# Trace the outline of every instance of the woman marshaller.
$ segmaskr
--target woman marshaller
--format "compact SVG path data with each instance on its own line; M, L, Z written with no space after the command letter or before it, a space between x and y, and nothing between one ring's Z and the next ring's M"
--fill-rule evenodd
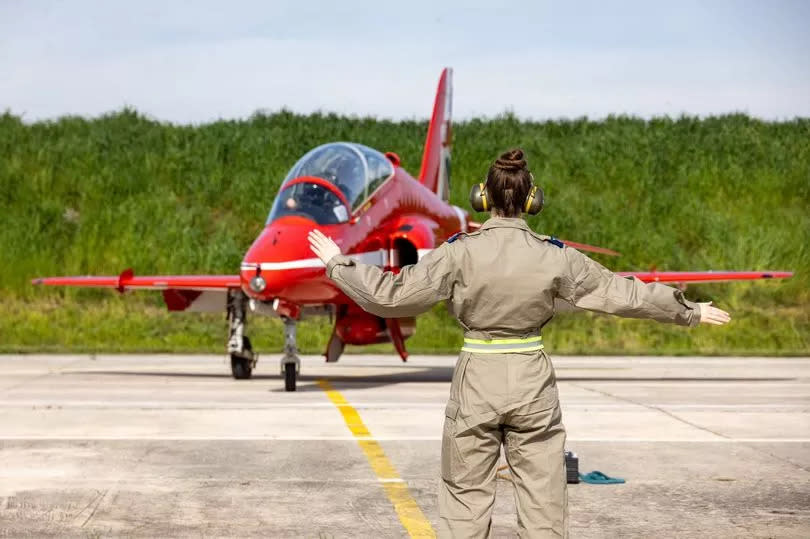
M567 490L564 460L565 431L562 420L553 365L543 347L541 329L554 317L554 299L563 300L581 309L695 327L698 323L723 324L730 320L729 314L708 304L688 301L680 290L658 283L643 284L640 280L620 277L578 251L550 237L533 233L521 215L540 212L543 204L543 191L535 186L522 151L516 148L501 155L490 168L485 183L473 186L470 199L474 209L491 212L491 217L475 232L455 236L397 274L353 261L317 229L309 234L313 251L326 265L327 274L351 298L370 313L387 318L415 316L443 299L464 330L464 343L456 365L446 408L442 445L439 506L442 537L488 537L496 487L496 472L502 446L514 481L520 537L567 537Z

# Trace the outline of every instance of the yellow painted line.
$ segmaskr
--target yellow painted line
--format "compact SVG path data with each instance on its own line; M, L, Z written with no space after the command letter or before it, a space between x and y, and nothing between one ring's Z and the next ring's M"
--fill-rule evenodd
M401 478L391 462L385 454L380 444L371 435L356 409L350 405L339 391L333 389L329 381L323 379L318 381L319 386L325 391L328 397L341 413L345 423L356 439L378 479L407 533L412 537L436 537L434 530L409 492L406 482Z

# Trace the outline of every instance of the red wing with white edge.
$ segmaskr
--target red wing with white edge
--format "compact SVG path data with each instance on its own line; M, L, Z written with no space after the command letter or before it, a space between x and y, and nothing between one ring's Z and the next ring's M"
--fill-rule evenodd
M221 290L226 291L233 288L240 288L240 275L180 275L158 276L134 276L132 270L126 270L118 276L100 276L56 277L38 278L31 281L33 285L88 287L101 288L114 288L121 292L132 289L142 289L161 290L170 288L177 289L205 291L203 290Z
M117 276L82 276L37 278L31 281L33 285L102 288L115 289L122 293L128 290L161 290L165 303L170 311L217 312L225 311L227 304L227 290L240 288L240 275L180 275L158 276L135 276L130 268Z
M680 272L676 271L652 272L617 272L620 276L629 277L636 277L645 282L682 283L719 282L770 279L783 279L792 277L793 273L784 271L686 271Z

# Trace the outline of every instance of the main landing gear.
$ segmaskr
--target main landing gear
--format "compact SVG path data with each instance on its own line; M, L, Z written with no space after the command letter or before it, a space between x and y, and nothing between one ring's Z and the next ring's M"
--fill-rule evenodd
M233 377L239 380L251 378L253 370L258 359L258 355L254 353L250 339L243 334L246 323L246 311L247 299L243 292L235 291L229 294L228 304L229 338L227 345L227 350L230 356L232 373Z
M244 333L246 322L248 299L241 290L235 290L229 294L227 307L229 327L229 337L227 345L227 350L230 356L232 374L234 378L239 380L252 378L251 377L259 356L253 350L250 340ZM297 379L300 369L296 337L296 320L290 317L282 316L284 324L284 346L280 364L281 374L284 378L286 391L296 391Z

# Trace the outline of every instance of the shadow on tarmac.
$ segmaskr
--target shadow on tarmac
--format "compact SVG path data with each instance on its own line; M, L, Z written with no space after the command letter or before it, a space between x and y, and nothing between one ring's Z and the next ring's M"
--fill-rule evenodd
M325 379L344 388L355 385L364 387L389 385L400 383L446 383L451 381L454 367L436 366L438 367L423 367L403 372L370 375L356 374L315 375L301 374L298 378L298 391L322 390L317 384L318 380ZM653 376L646 377L618 376L569 376L557 374L557 382L759 382L796 381L795 377L675 377ZM152 371L81 370L79 371L64 371L62 375L135 376L165 378L194 378L231 379L228 373L191 373ZM254 374L252 380L278 380L283 387L283 376L274 374ZM271 391L283 392L284 388L280 387ZM249 384L250 380L238 382Z

